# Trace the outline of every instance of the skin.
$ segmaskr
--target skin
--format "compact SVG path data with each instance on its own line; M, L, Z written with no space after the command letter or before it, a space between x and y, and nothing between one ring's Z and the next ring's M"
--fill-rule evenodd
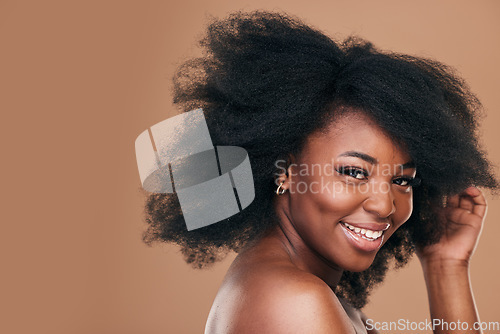
M422 265L424 276L426 283L430 309L431 319L442 319L447 322L454 322L458 320L468 323L469 330L462 330L450 331L440 327L435 328L434 333L482 333L482 330L473 330L473 324L480 321L475 304L469 277L469 266L471 257L477 245L487 211L487 201L479 189L474 187L469 187L461 193L449 198L446 207L442 210L440 219L446 224L446 232L438 243L422 249L417 249L417 255Z
M280 220L278 226L263 237L246 246L238 255L229 269L216 297L207 321L206 333L346 333L365 332L366 315L350 307L344 308L333 291L340 280L343 270L360 271L367 269L373 261L378 249L362 250L351 240L342 222L375 226L389 226L382 236L382 245L411 216L413 192L407 181L415 176L416 171L410 157L401 145L397 145L372 119L360 112L347 112L339 116L325 129L310 136L301 153L296 156L291 155L288 167L277 179L284 193L275 197L274 207ZM468 276L468 264L477 242L486 210L485 198L477 188L471 187L460 194L449 198L447 207L442 210L440 218L447 222L447 232L439 243L417 251L427 285L432 318L473 322L478 320ZM313 166L323 166L322 172L304 169ZM321 182L330 184L329 188L320 188Z

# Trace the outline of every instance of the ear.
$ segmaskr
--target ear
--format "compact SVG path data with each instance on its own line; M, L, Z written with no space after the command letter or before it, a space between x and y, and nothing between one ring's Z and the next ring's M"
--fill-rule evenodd
M296 170L295 170L297 166L296 162L297 160L294 154L290 153L287 158L287 164L286 175L289 180L290 178L295 172L296 174Z
M297 166L296 161L296 157L290 153L286 159L278 160L276 164L277 169L276 173L275 182L278 187L283 181L283 186L285 189L289 187L287 184L290 180L291 176L296 172L295 169Z

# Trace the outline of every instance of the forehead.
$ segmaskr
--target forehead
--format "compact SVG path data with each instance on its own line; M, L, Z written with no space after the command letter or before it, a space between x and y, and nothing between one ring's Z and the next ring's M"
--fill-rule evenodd
M332 159L345 152L350 151L360 152L371 156L381 163L400 164L406 163L411 160L410 156L404 146L399 144L368 115L362 112L349 111L336 116L334 120L330 121L325 128L313 134L308 138L300 157L310 160Z

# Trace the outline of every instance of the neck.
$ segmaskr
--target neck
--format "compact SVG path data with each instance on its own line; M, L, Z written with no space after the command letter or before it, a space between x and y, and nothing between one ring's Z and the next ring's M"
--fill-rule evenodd
M266 237L277 242L278 247L282 248L288 255L292 263L299 269L310 273L320 278L333 289L337 286L344 270L333 263L328 261L307 244L296 230L286 211L279 208L276 212L280 221L278 226L271 231Z

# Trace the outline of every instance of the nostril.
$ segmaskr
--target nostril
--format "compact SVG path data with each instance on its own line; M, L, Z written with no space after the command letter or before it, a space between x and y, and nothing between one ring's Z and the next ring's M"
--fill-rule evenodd
M393 198L388 199L381 198L377 196L375 197L371 196L366 199L363 203L364 210L373 214L380 218L386 218L394 214L396 210L396 206L395 202Z

